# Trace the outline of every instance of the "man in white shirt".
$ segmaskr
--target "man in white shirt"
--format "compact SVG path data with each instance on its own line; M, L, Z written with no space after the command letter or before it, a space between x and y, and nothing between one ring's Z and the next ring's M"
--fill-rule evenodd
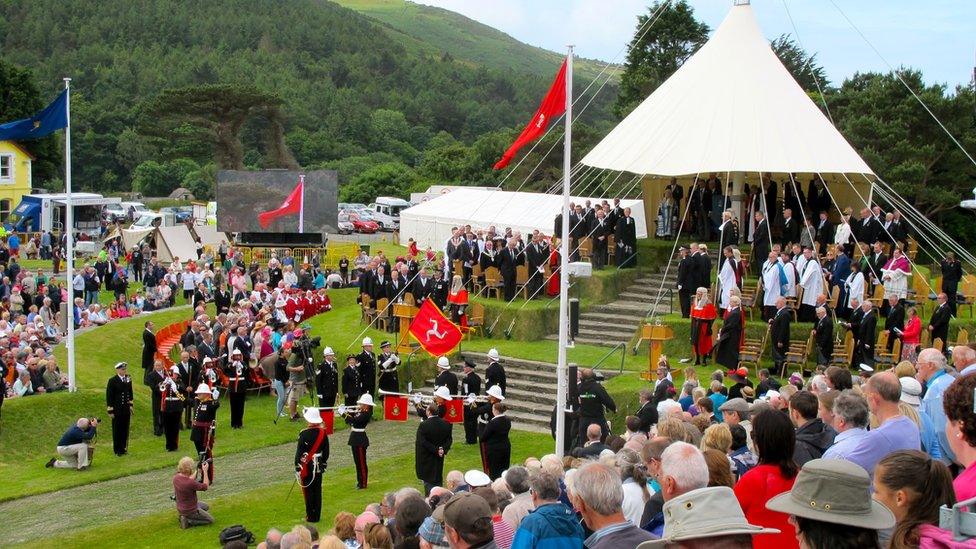
M763 305L763 316L764 320L768 320L772 318L775 313L776 307L776 301L781 295L780 279L781 267L778 262L777 256L776 252L772 251L768 253L768 260L762 265L761 270L762 282L764 290Z
M800 270L800 286L803 287L803 294L801 300L801 305L798 314L798 320L802 322L814 322L814 310L817 304L817 299L824 291L824 281L822 272L819 263L813 254L813 250L809 249L804 250L803 256L805 260L802 270Z

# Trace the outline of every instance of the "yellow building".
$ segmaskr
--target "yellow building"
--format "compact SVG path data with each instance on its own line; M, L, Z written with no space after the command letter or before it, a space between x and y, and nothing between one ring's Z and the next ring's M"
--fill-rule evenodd
M20 202L23 195L32 193L32 163L34 157L14 141L0 141L0 223L6 223L11 212Z

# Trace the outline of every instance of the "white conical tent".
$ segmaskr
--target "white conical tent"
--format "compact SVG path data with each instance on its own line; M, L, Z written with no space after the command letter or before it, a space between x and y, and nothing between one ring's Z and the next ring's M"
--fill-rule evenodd
M691 176L713 172L837 174L874 174L865 162L810 99L777 57L762 34L749 4L733 7L712 38L584 157L581 164L603 169L661 176Z

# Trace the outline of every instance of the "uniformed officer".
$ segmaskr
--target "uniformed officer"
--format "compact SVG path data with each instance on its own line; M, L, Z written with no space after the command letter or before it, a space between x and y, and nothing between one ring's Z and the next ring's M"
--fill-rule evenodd
M377 360L380 369L378 387L384 391L395 392L399 391L399 383L397 369L400 362L399 356L391 350L391 344L388 340L381 343L381 353Z
M320 521L322 494L322 477L325 470L329 454L329 440L325 429L322 424L322 419L318 408L304 408L303 416L309 426L299 434L294 463L298 481L302 488L306 508L305 522L314 523Z
M191 440L194 444L198 455L201 459L201 466L207 470L208 477L212 483L214 478L213 455L213 447L215 442L216 420L216 413L219 406L219 389L211 389L207 384L201 383L196 390L197 403L194 413L191 434Z
M457 395L460 384L457 375L450 371L450 362L446 356L442 356L438 359L437 366L440 372L435 379L434 384L435 389L438 387L447 387L450 395Z
M127 453L127 447L134 397L132 387L131 378L127 373L127 364L123 362L118 362L115 367L116 374L108 382L106 390L106 396L107 412L112 421L113 446L114 452L118 457Z
M318 369L316 376L316 386L319 406L324 407L334 407L339 386L338 370L335 357L335 353L331 347L326 347L323 351L324 358Z
M477 418L477 433L480 445L480 450L484 473L489 474L489 466L486 446L482 438L483 433L487 425L493 416L492 412L492 408L494 404L501 402L506 399L501 392L500 386L496 385L487 389L486 394L489 402L479 404L469 401L468 407L472 409Z
M506 393L506 376L504 368L500 365L500 356L496 348L491 348L488 353L489 364L486 369L485 378L485 390L496 385L500 386L502 395Z
M358 356L358 367L360 390L360 394L365 394L374 395L376 387L376 357L373 351L373 343L371 338L367 337L362 340L362 351Z
M447 418L447 402L453 400L448 388L444 386L436 388L433 393L433 403L438 411L438 415L443 418ZM419 417L423 419L428 418L428 407L423 404L419 394L416 394L414 403Z
M432 488L443 484L443 475L444 459L452 444L452 425L443 419L436 404L431 404L427 409L427 416L421 423L418 428L415 445L415 472L419 480L424 481L425 495L429 494Z
M170 368L169 376L164 381L160 383L158 388L161 394L160 403L163 429L165 436L165 446L167 451L176 451L178 447L181 415L183 411L185 397L180 368L175 365Z
M463 367L464 376L461 381L461 394L470 397L480 395L482 381L479 375L475 371L475 364L465 359ZM465 407L464 412L464 420L465 440L466 444L476 444L478 440L477 420L478 416L471 407Z
M344 396L344 405L353 407L356 403L361 393L359 378L358 359L357 355L349 355L347 358L347 365L343 371L342 384L342 392Z
M358 409L348 410L340 409L339 413L350 427L350 434L348 443L351 448L356 469L357 481L357 489L366 489L368 481L368 470L366 458L366 451L369 445L369 440L365 430L372 417L372 411L374 403L372 396L368 394L362 394L357 401Z
M230 420L232 429L238 429L243 427L243 421L246 392L248 382L247 375L247 366L243 361L243 354L240 348L236 348L232 351L230 359L224 369L224 371L228 378L228 385L227 389L229 394L231 410L231 416Z

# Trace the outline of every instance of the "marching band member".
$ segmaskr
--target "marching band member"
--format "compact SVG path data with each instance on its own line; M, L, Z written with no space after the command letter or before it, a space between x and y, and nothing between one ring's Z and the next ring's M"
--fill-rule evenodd
M493 348L488 351L487 355L489 360L489 364L486 369L485 378L485 388L486 390L495 385L499 385L501 390L501 394L504 395L506 390L506 374L504 369L500 363L500 356L497 349Z
M358 357L355 355L347 355L347 365L343 371L342 384L342 392L344 396L344 405L351 406L355 405L361 393L360 388L358 364Z
M194 443L197 452L200 457L200 466L206 470L206 476L213 481L214 476L213 461L213 446L215 441L216 419L216 412L220 405L217 399L219 395L219 389L212 389L202 382L197 388L195 392L198 402L194 414L194 419L192 424L191 439Z
M482 379L475 371L475 364L465 359L463 366L463 371L465 376L461 381L461 394L465 395L469 398L480 396ZM466 444L476 444L478 433L478 417L470 407L464 407L464 420L465 440Z
M437 366L440 371L434 381L434 385L435 389L439 387L447 387L449 394L458 394L459 388L459 381L456 374L450 371L450 362L446 356L441 356L437 362Z
M366 427L371 420L374 403L371 394L362 394L357 401L358 408L347 409L344 405L338 411L340 416L342 416L350 427L350 434L348 443L351 448L356 469L357 481L357 489L366 489L368 481L368 470L366 458L366 451L369 445L369 441L366 431Z
M358 356L358 368L360 388L360 394L368 394L371 396L375 393L376 385L376 356L373 352L373 343L371 338L365 337L362 341L362 351Z
M388 340L381 343L381 353L377 360L380 369L378 386L380 390L392 392L399 391L399 384L397 368L400 363L400 357L395 353L391 352L391 344Z
M492 407L497 403L502 402L505 398L499 385L495 385L487 389L486 393L488 401L479 405L472 396L467 398L468 406L477 417L477 432L480 443L480 450L484 473L489 474L487 450L484 440L482 437L484 431L492 417Z
M302 488L305 504L305 522L314 523L320 520L322 494L322 478L329 455L329 440L325 429L322 424L322 419L318 408L304 408L303 416L309 426L299 434L294 463L296 470L297 479Z
M167 451L177 451L181 416L185 399L183 393L184 389L180 375L179 367L175 365L170 368L169 376L160 383L158 388L161 394L160 409L165 437L165 446Z
M240 349L234 349L231 354L231 359L225 367L224 370L228 378L228 384L227 388L230 395L231 416L230 420L232 429L238 429L243 427L243 421L247 382L247 366L243 362L243 354Z
M319 367L316 377L316 388L320 407L334 407L339 387L338 369L335 359L335 353L331 347L326 347L323 351L324 360Z

